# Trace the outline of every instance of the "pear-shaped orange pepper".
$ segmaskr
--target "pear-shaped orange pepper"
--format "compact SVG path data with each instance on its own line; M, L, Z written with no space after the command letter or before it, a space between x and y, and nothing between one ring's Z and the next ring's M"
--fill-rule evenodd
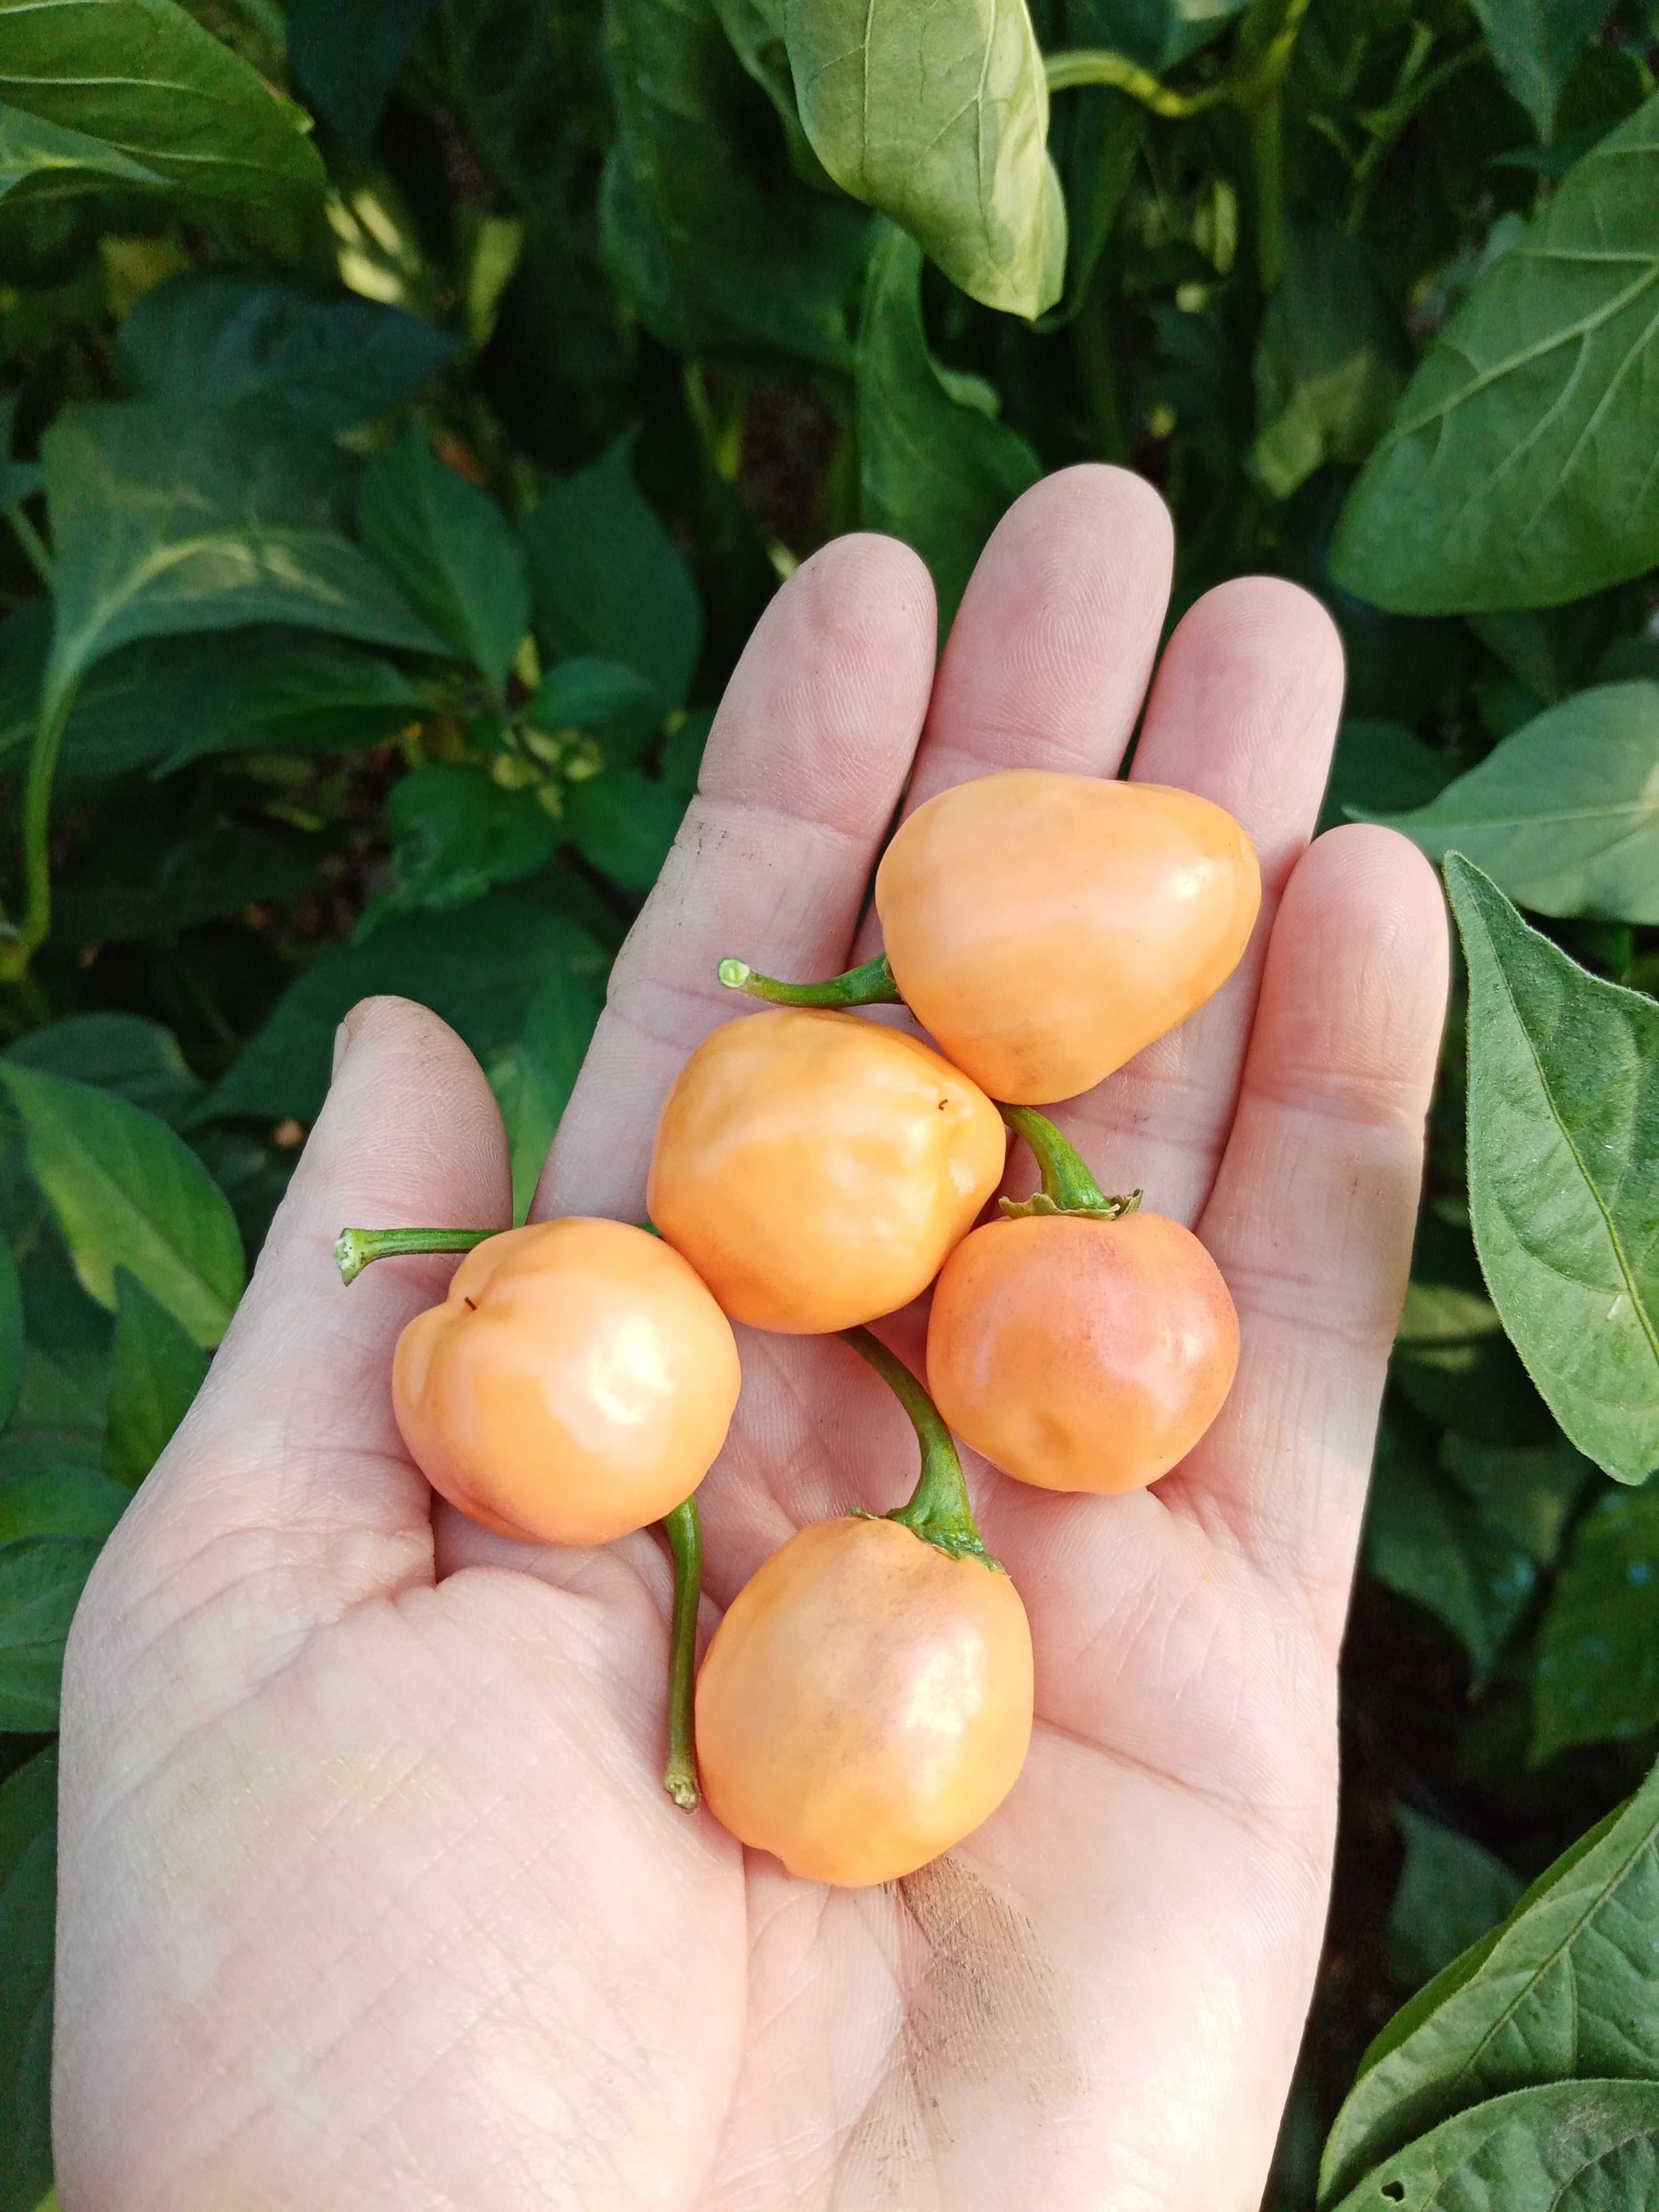
M900 1030L843 1013L788 1010L744 1017L713 1032L686 1062L665 1103L656 1135L647 1184L650 1218L668 1243L685 1255L728 1315L758 1328L790 1334L828 1334L891 1312L921 1294L997 1187L1006 1162L1006 1136L996 1109L978 1088L927 1045Z
M898 828L878 869L874 894L886 950L877 960L822 985L783 985L732 959L720 964L727 985L787 1005L842 1006L902 1000L951 1060L995 1099L1037 1105L1085 1092L1189 1016L1224 983L1244 952L1260 907L1258 858L1239 823L1214 803L1175 787L1036 770L1008 770L956 785L925 803Z
M1110 1493L1154 1483L1189 1453L1219 1412L1235 1377L1240 1332L1232 1300L1214 1260L1184 1224L1138 1209L1138 1199L1106 1199L1061 1133L1030 1109L1011 1109L1006 1118L1030 1142L1042 1168L1043 1193L963 1239L947 1261L933 1291L927 1350L928 1385L943 1416L957 1435L1006 1474L1048 1490Z
M721 1620L703 1661L696 1691L696 1745L705 1798L716 1816L746 1844L770 1851L795 1875L841 1886L878 1884L911 1872L957 1844L993 1813L1017 1781L1032 1734L1034 1674L1030 1629L1017 1590L979 1543L951 1441L914 1376L860 1329L848 1337L900 1391L923 1439L923 1474L910 1504L885 1520L849 1516L803 1528L745 1584Z

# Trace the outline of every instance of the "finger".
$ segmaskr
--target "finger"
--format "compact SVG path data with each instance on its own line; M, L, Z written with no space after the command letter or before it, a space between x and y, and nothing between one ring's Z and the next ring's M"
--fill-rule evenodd
M1098 1091L1060 1116L1108 1188L1144 1187L1149 1207L1193 1221L1212 1185L1231 1117L1273 915L1284 885L1311 835L1328 777L1340 708L1344 667L1340 638L1330 617L1311 595L1283 580L1257 576L1231 580L1200 598L1175 631L1158 668L1131 778L1181 787L1215 801L1241 822L1255 845L1262 869L1262 909L1249 949L1224 988L1187 1022L1142 1053Z
M1431 869L1411 844L1385 829L1354 826L1319 839L1292 875L1273 936L1235 1126L1200 1231L1226 1278L1240 1314L1243 1349L1236 1388L1214 1428L1155 1495L1213 1526L1221 1521L1251 1557L1306 1589L1317 1624L1334 1646L1340 1636L1388 1358L1406 1291L1429 1104L1447 995L1449 954L1443 904Z
M740 1010L715 979L720 957L734 953L773 973L808 977L832 974L844 963L872 867L912 761L933 673L935 619L931 580L918 557L895 540L865 534L836 540L808 560L773 599L740 659L711 731L698 789L666 864L614 968L606 1010L561 1127L532 1210L538 1218L562 1207L629 1217L642 1208L649 1142L665 1095L685 1056L708 1032Z
M455 1263L453 1258L382 1260L348 1288L340 1281L332 1248L342 1226L508 1224L510 1184L504 1133L487 1080L462 1041L434 1013L402 1000L365 1000L347 1015L334 1080L232 1325L191 1413L135 1501L142 1533L191 1553L208 1553L226 1534L247 1539L246 1563L290 1566L296 1589L311 1579L331 1602L344 1581L360 1595L430 1571L428 1490L402 1447L390 1398L392 1352L404 1322L441 1297Z
M907 810L956 782L1008 768L1043 768L1095 775L1115 772L1140 710L1167 605L1173 557L1173 528L1163 500L1146 480L1123 469L1086 464L1056 472L1021 495L998 525L975 568L940 663Z

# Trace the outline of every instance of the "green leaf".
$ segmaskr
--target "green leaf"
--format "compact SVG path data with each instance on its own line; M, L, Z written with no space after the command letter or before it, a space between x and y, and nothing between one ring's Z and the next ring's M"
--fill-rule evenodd
M827 171L840 186L907 228L956 285L986 305L1032 319L1054 303L1061 289L1066 258L1065 201L1047 151L1048 105L1043 61L1024 0L939 0L921 9L897 0L786 0L785 33L803 128Z
M1426 1982L1506 1917L1522 1893L1523 1884L1504 1861L1470 1838L1428 1820L1402 1804L1395 1814L1405 1844L1405 1862L1389 1917L1387 1937L1390 1973L1403 1987L1413 1989Z
M314 852L295 839L234 823L207 823L156 849L136 833L117 847L115 856L95 848L84 862L66 869L57 884L52 918L52 941L63 945L86 946L177 932L259 902L289 902L318 886ZM135 807L131 831L143 833L143 810Z
M452 908L478 898L495 884L521 879L545 866L559 845L559 828L531 792L503 790L480 765L447 762L422 768L393 786L386 811L395 836L396 885L371 902L358 928L359 942L393 915Z
M1410 352L1403 331L1365 246L1334 221L1300 214L1286 223L1285 272L1267 307L1254 362L1259 430L1247 458L1250 471L1276 499L1286 500L1315 470L1329 462L1363 462L1385 430L1410 370Z
M1534 1759L1540 1760L1571 1743L1628 1740L1659 1723L1659 1490L1650 1488L1602 1495L1579 1526L1541 1624L1534 1673Z
M1406 1304L1391 1361L1392 1376L1410 1404L1432 1422L1456 1426L1484 1443L1518 1445L1544 1442L1556 1435L1555 1425L1509 1339L1485 1286L1469 1230L1427 1208L1419 1220Z
M29 1536L0 1547L0 1730L41 1732L56 1728L64 1642L80 1594L100 1547L97 1540L81 1537Z
M195 647L201 678L193 707L173 722L173 742L158 773L169 773L191 759L224 751L352 750L378 744L416 721L427 708L424 697L395 665L368 653L315 639L287 641L283 633L256 630L246 633L249 648L243 655L225 657L224 641L164 641L126 648L95 670L80 693L65 737L65 757L71 757L82 714L93 712L88 695L100 698L103 680L125 664L128 655L187 643ZM216 651L222 665L209 672L200 668Z
M368 154L384 104L410 44L434 0L354 0L346 7L336 0L288 0L286 46L295 79L305 96L354 152Z
M0 0L0 100L9 112L0 140L0 181L39 196L106 189L112 179L137 186L152 179L195 198L237 202L320 198L327 185L322 165L306 137L306 117L172 0Z
M1415 374L1387 439L1370 459L1344 511L1329 563L1337 583L1383 608L1424 614L1554 605L1640 574L1659 560L1659 471L1651 467L1653 427L1648 395L1659 374L1659 322L1652 301L1659 278L1659 95L1582 160L1522 235L1481 276Z
M660 341L680 353L753 353L757 347L842 369L850 362L853 304L865 248L867 218L843 199L809 189L792 173L780 134L774 152L754 122L757 106L764 125L772 121L723 34L709 0L606 0L606 52L617 117L617 138L605 172L600 210L605 258L614 283Z
M182 274L146 291L121 325L117 348L144 398L220 408L255 401L315 430L331 432L351 428L411 402L460 349L458 341L410 314L352 295L320 295L291 283L213 270Z
M512 1164L515 1222L524 1221L555 1132L573 1090L604 1004L603 977L567 968L550 974L531 1001L521 1035L513 1045L490 1062L487 1071L507 1129Z
M102 1541L110 1534L131 1499L130 1491L93 1468L70 1464L41 1468L0 1481L0 1545L40 1535L70 1536Z
M24 1340L24 1319L21 1282L9 1244L0 1239L0 1429L3 1427L15 1407L21 1386Z
M1541 1566L1554 1564L1569 1521L1587 1486L1599 1480L1595 1465L1561 1437L1544 1444L1510 1446L1483 1443L1448 1430L1441 1438L1440 1463L1476 1504L1483 1518L1513 1539Z
M605 732L610 754L613 732L629 750L645 744L661 726L668 707L654 684L632 666L608 659L580 657L563 661L548 673L524 714L532 725L551 732L574 728Z
M1328 2208L1417 2137L1453 2115L1530 2084L1559 2082L1580 2087L1589 2076L1653 2083L1659 2079L1659 2007L1652 2001L1659 1976L1659 1768L1625 1808L1562 1856L1527 1893L1503 1927L1431 1984L1373 2045L1332 2130L1322 2172L1321 2205ZM1486 2202L1512 2212L1512 2200L1500 2194Z
M50 2087L56 1886L57 1750L48 1746L0 1782L0 2212L44 2212L39 2200L51 2186Z
M1469 969L1468 1168L1473 1229L1484 1273L1505 1328L1554 1416L1570 1439L1618 1480L1639 1483L1659 1462L1659 1005L1589 975L1524 923L1486 876L1455 854L1444 871Z
M1659 683L1640 682L1602 686L1580 693L1532 720L1419 811L1368 815L1399 830L1436 860L1455 848L1480 866L1513 900L1542 914L1659 923Z
M658 517L636 489L630 459L636 434L630 431L617 440L599 460L574 474L551 481L521 529L531 578L537 642L546 664L572 657L615 661L636 672L659 694L665 709L684 702L702 647L702 612L691 576Z
M125 1267L116 1272L116 1317L105 1456L106 1469L117 1483L134 1489L149 1473L186 1413L207 1373L207 1359L191 1335Z
M964 397L962 384L942 370L929 349L921 313L921 252L906 232L887 224L872 251L866 291L857 379L860 516L864 526L898 536L921 555L933 575L942 638L946 633L984 541L1012 501L1039 477L1042 465L1022 437Z
M1613 0L1471 0L1500 74L1510 94L1532 118L1541 140L1551 139L1562 94L1581 53L1610 13Z
M642 895L652 888L677 835L684 810L684 802L665 784L648 779L636 769L619 767L570 787L565 805L565 826L581 856L628 890Z
M218 1343L241 1292L244 1278L241 1243L228 1202L193 1154L166 1125L114 1094L8 1062L0 1062L0 1079L26 1125L29 1169L52 1205L83 1289L105 1308L115 1308L117 1267L128 1267L205 1348Z
M313 1120L329 1085L335 1028L352 1006L365 996L388 992L421 1000L453 1024L484 1066L521 1036L534 994L556 969L600 977L610 963L604 951L578 923L526 890L507 888L449 914L399 918L362 944L331 947L291 985L266 1024L208 1100L213 1115Z
M1388 2158L1335 2208L1335 2212L1636 2212L1659 2191L1659 2084L1591 2080L1526 2088L1459 2114Z
M409 607L384 572L344 536L337 523L337 462L326 447L261 424L257 410L175 410L157 402L83 406L58 419L41 443L57 553L57 619L47 683L50 696L60 696L96 659L132 638L191 630L222 630L261 622L285 622L419 652L442 652L441 643Z
M71 1016L27 1033L7 1048L4 1057L14 1064L116 1091L129 1102L175 1126L185 1120L203 1094L204 1085L189 1067L171 1030L137 1016L110 1012Z
M1330 777L1316 827L1321 833L1358 815L1419 808L1431 800L1450 779L1451 768L1445 756L1423 743L1401 723L1346 716L1341 723Z
M398 444L373 460L364 472L360 490L360 514L364 540L402 586L413 605L500 690L530 623L530 590L522 550L491 498L435 459L423 431L412 425Z
M1426 1608L1450 1628L1468 1652L1476 1687L1489 1677L1507 1638L1528 1606L1536 1583L1536 1569L1528 1553L1503 1531L1484 1521L1449 1483L1419 1462L1400 1436L1386 1425L1381 1434L1364 1530L1364 1566L1385 1585Z

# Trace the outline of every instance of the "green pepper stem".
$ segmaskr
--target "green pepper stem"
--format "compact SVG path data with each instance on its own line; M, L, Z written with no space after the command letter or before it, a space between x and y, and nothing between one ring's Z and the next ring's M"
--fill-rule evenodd
M902 1362L862 1326L841 1331L843 1340L884 1379L902 1404L914 1425L921 1451L921 1471L915 1488L907 1504L884 1516L954 1558L972 1558L996 1572L1001 1566L986 1550L975 1520L959 1457L949 1430L923 1385Z
M1137 1210L1143 1193L1139 1189L1123 1196L1108 1196L1101 1189L1079 1153L1053 1122L1031 1108L1003 1104L998 1108L1007 1127L1026 1141L1038 1164L1042 1180L1041 1194L1020 1202L1006 1198L1000 1201L1002 1211L1011 1217L1063 1214L1109 1221Z
M501 1231L492 1229L413 1228L377 1230L343 1228L334 1247L334 1255L343 1283L349 1285L371 1262L386 1257L467 1251Z
M675 1577L671 1639L667 1758L664 1787L683 1810L694 1811L701 1802L696 1757L694 1700L696 1636L702 1582L700 1521L694 1495L670 1513L662 1522L672 1558Z
M833 978L812 984L794 984L759 974L739 958L721 959L718 969L719 981L726 988L780 1005L838 1009L878 1004L904 1004L885 954Z

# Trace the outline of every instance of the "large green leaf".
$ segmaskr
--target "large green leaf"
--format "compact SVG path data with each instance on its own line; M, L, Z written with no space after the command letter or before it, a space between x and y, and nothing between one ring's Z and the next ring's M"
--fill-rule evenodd
M1062 287L1066 252L1065 203L1047 148L1048 108L1042 58L1024 0L939 0L920 9L910 0L786 0L786 38L803 126L826 170L843 189L903 225L960 289L989 306L1032 318L1054 303Z
M574 785L566 804L566 823L572 840L581 856L628 890L642 895L652 888L677 835L685 805L665 783L649 779L635 769L623 766Z
M324 446L272 429L257 408L177 410L158 402L80 407L59 419L43 440L42 453L57 550L57 614L47 689L59 696L100 656L132 638L191 630L222 630L258 623L286 623L425 653L444 649L386 576L338 527L338 462Z
M213 1114L313 1119L328 1087L335 1029L350 1007L365 996L388 992L419 1000L451 1023L485 1066L521 1036L535 994L555 969L599 977L609 962L586 929L527 890L507 888L448 914L398 918L361 944L333 947L299 977L208 1102Z
M7 111L0 133L0 185L10 176L15 190L46 196L155 181L194 198L240 202L322 196L327 179L306 134L306 117L172 0L0 0L0 99Z
M287 43L290 64L301 92L355 151L368 152L384 103L408 47L433 0L350 0L349 6L334 0L287 0Z
M1472 1223L1483 1269L1504 1324L1556 1419L1571 1440L1617 1479L1638 1483L1659 1463L1659 1005L1589 975L1523 922L1487 877L1455 854L1444 871L1469 969L1468 1165Z
M56 1728L64 1642L80 1594L100 1546L96 1540L71 1536L27 1536L0 1547L0 1729L23 1732L46 1731Z
M437 460L422 430L412 425L399 442L369 463L360 486L360 515L364 539L423 616L500 690L530 624L530 587L521 547L489 495Z
M1550 140L1562 94L1582 52L1611 11L1613 0L1471 0L1502 76L1511 94L1530 113L1541 139Z
M1659 1490L1650 1488L1602 1495L1578 1528L1541 1626L1534 1674L1534 1757L1541 1759L1571 1743L1632 1738L1659 1723Z
M1485 272L1418 369L1390 431L1350 495L1331 555L1331 572L1340 584L1383 608L1423 614L1553 605L1640 574L1659 560L1659 469L1653 468L1653 390L1659 366L1659 95L1583 158L1520 239Z
M1428 805L1409 814L1353 812L1391 823L1437 860L1455 848L1475 862L1518 903L1548 915L1597 917L1644 923L1659 923L1659 683L1638 682L1601 686L1576 695L1516 730L1473 769L1445 787Z
M50 2087L56 1875L57 1752L49 1746L0 1782L0 2212L35 2212L51 2182Z
M360 940L396 915L441 910L474 900L495 885L531 875L551 859L559 842L559 827L531 791L502 789L480 765L439 762L419 769L394 786L387 802L386 815L395 835L396 884L369 903L358 930Z
M1638 2212L1659 2193L1659 2084L1590 2080L1525 2088L1455 2116L1389 2157L1336 2208L1336 2212Z
M207 1360L191 1336L125 1267L116 1272L116 1312L105 1460L109 1474L118 1483L134 1488L144 1479L187 1411L207 1372Z
M116 1270L125 1266L207 1348L218 1343L241 1291L245 1278L240 1239L228 1202L194 1155L165 1124L112 1093L6 1061L0 1063L0 1079L26 1125L30 1170L51 1203L82 1286L101 1306L116 1306Z
M860 334L857 385L860 513L864 526L904 538L928 562L938 597L941 637L947 631L981 549L1006 508L1042 474L1039 460L1019 434L997 421L991 388L942 369L929 349L921 313L921 252L897 226L884 225L871 258Z
M144 397L222 408L253 399L317 430L331 431L349 428L415 399L437 371L459 352L459 342L410 314L352 295L321 295L290 283L217 270L185 273L152 289L139 300L121 325L118 349Z
M74 1015L27 1033L7 1048L5 1058L15 1064L114 1091L132 1103L175 1125L185 1119L202 1095L204 1085L187 1065L173 1033L160 1024L136 1016L111 1012Z
M1506 2092L1540 2082L1580 2083L1588 2077L1659 2082L1659 1769L1621 1813L1565 1854L1528 1891L1500 1929L1446 1970L1377 2038L1333 2128L1322 2170L1321 2205L1334 2206L1367 2174L1438 2123ZM1512 2212L1512 2200L1500 2194L1486 2202Z
M101 1543L112 1532L131 1499L131 1490L92 1468L67 1463L9 1476L0 1481L0 1546L35 1535L83 1537Z
M602 210L605 255L614 282L659 340L684 353L773 349L837 368L851 357L851 308L864 250L866 218L842 199L811 190L793 175L771 114L729 46L708 0L607 0L605 28L618 133L605 175ZM777 135L775 158L766 159L767 132Z
M140 804L127 823L117 824L121 842L94 842L86 857L65 870L57 886L52 917L52 939L68 946L86 946L174 933L257 902L288 903L318 886L315 851L297 837L234 823L209 822L159 846L145 838L146 812Z
M1528 1603L1536 1583L1534 1562L1514 1539L1481 1516L1444 1478L1419 1461L1402 1437L1386 1426L1381 1435L1364 1529L1364 1565L1379 1581L1433 1613L1456 1634L1468 1653L1477 1686L1490 1675L1504 1643Z
M1450 780L1451 765L1444 755L1425 744L1401 723L1346 716L1340 726L1331 774L1317 823L1319 832L1342 823L1356 814L1415 809L1427 805Z
M1389 1917L1387 1936L1390 1973L1405 1989L1414 1989L1429 1980L1504 1918L1520 1898L1523 1885L1503 1860L1469 1837L1427 1819L1402 1804L1395 1814L1405 1844L1405 1862Z
M1483 1518L1513 1539L1540 1565L1549 1565L1556 1560L1565 1528L1587 1487L1601 1480L1594 1464L1559 1436L1551 1443L1529 1445L1492 1444L1447 1431L1441 1441L1440 1463L1476 1504Z
M547 662L578 656L616 662L639 672L659 696L664 710L682 704L690 688L702 644L702 613L692 578L660 521L635 485L631 460L635 434L629 432L587 468L550 483L521 531L530 569L538 643Z
M1411 359L1403 329L1364 245L1332 220L1304 214L1287 224L1284 275L1266 310L1254 362L1259 428L1248 458L1251 471L1276 499L1285 500L1322 464L1362 462L1384 432L1406 381Z

